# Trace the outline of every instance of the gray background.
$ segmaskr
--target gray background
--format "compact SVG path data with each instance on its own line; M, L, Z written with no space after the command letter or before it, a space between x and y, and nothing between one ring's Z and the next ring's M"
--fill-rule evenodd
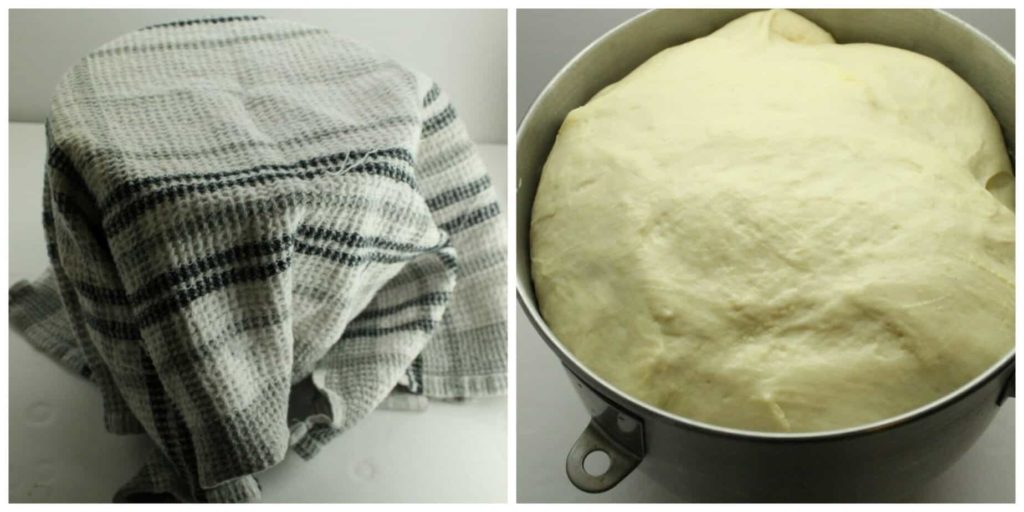
M672 490L662 487L642 473L643 465L612 490L602 494L586 494L575 489L564 475L565 456L586 425L589 417L571 387L557 358L542 341L522 311L518 309L517 369L517 499L521 502L661 502L688 501L689 495L684 485ZM570 59L591 42L641 10L519 10L517 16L517 119L521 120L536 97L548 82ZM918 493L905 497L908 502L1013 502L1015 494L1014 463L1015 432L1014 427L1015 400L1010 399L1002 408L992 425L973 448L954 466ZM984 32L1013 54L1014 48L1014 19L1012 10L947 10Z
M125 33L153 24L177 20L228 15L257 14L316 25L380 51L408 67L421 71L436 80L449 94L474 140L479 143L505 143L507 136L507 19L505 10L338 10L112 9L12 9L9 18L9 122L40 122L45 118L55 86L64 72L92 49Z

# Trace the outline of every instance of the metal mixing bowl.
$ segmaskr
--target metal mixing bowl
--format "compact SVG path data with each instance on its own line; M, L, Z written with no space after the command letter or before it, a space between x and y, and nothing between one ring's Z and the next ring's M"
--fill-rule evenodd
M984 431L1005 399L1014 394L1015 352L1008 354L975 379L945 397L894 418L849 429L808 434L782 434L735 430L702 423L659 410L624 394L582 365L554 335L539 313L531 278L529 244L530 216L541 171L564 117L607 85L617 81L661 50L709 34L749 10L725 9L653 10L631 19L598 39L569 62L541 93L522 122L517 139L517 283L519 300L528 317L562 363L593 419L567 454L567 477L581 490L600 493L613 487L643 461L642 470L665 485L697 489L709 500L790 501L884 500L910 492L951 466ZM1006 51L965 23L939 10L797 10L793 10L831 32L839 43L870 42L912 50L938 60L967 80L987 102L1001 125L1012 157L1014 134L1014 60ZM603 475L592 475L583 468L583 459L593 451L606 451L612 462Z

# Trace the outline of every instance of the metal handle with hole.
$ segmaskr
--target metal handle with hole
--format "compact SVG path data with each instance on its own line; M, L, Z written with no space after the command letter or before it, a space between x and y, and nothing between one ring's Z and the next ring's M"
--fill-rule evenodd
M642 458L633 454L604 434L599 426L592 420L574 444L566 459L566 468L567 476L574 486L585 492L596 493L607 491L616 485L639 465ZM583 465L588 455L595 452L603 452L607 454L610 460L610 464L606 471L599 475L591 475Z
M567 475L573 485L585 492L596 493L607 491L616 485L638 466L645 454L644 427L640 419L606 399L569 370L565 370L591 417L591 421L572 447L566 459L566 467ZM602 475L593 475L586 471L584 463L588 455L596 451L604 452L610 458L610 466Z

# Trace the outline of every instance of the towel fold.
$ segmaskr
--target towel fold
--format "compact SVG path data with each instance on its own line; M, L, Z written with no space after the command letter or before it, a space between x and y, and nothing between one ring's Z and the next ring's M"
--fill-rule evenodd
M384 402L406 408L422 408L427 397L451 399L504 394L506 385L505 235L496 197L484 167L445 93L433 81L369 50L312 26L248 16L187 21L149 27L118 38L89 54L62 78L48 116L43 218L51 269L33 283L19 282L10 289L10 321L34 345L101 388L108 431L147 434L158 448L139 473L116 494L117 501L253 501L261 494L254 474L281 462L289 447L305 458Z

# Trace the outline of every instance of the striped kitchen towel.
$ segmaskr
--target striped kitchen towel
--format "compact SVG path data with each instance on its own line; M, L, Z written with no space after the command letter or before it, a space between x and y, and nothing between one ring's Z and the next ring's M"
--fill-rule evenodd
M46 125L48 152L44 184L43 221L52 269L35 282L20 282L10 289L10 320L32 344L100 386L108 431L147 434L158 447L137 476L120 490L115 500L251 501L260 497L254 474L279 463L290 447L305 458L386 401L418 407L426 397L452 399L504 394L506 386L505 233L494 191L473 145L447 97L431 80L367 49L314 27L256 17L231 17L156 25L125 35L90 53L61 79Z

